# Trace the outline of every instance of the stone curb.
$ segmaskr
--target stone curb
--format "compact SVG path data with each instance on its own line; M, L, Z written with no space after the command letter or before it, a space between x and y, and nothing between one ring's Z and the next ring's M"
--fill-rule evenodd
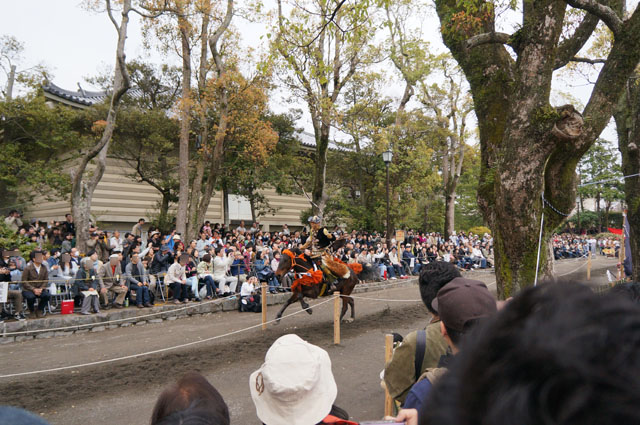
M0 325L0 345L37 339L55 338L78 334L107 331L119 327L140 326L150 324L155 324L195 315L209 314L228 311L238 310L238 298L205 304L189 304L190 308L173 313L175 307L171 305L156 306L150 309L141 310L132 307L86 316L77 314L69 315L51 315L41 319L32 319L24 321L6 322ZM399 288L414 286L419 280L415 277L404 280L362 283L355 287L353 294L386 290L388 287ZM290 297L289 293L267 294L267 306L283 304ZM136 318L152 313L161 313L154 316ZM122 320L116 323L105 323L114 320ZM25 332L15 336L14 332Z

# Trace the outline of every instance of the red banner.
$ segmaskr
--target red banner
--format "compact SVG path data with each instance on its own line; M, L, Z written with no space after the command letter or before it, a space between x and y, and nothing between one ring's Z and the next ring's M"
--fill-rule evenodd
M623 229L609 228L607 228L609 232L614 234L621 235L623 234Z

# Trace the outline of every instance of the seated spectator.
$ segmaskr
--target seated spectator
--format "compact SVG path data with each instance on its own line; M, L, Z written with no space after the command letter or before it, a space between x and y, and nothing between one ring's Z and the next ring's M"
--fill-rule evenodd
M59 285L64 286L66 290L73 279L74 279L77 272L78 268L75 263L71 261L71 256L67 253L60 255L60 262L54 267L53 265L49 277L52 282L54 286Z
M93 266L93 261L88 256L82 259L80 268L77 272L73 284L73 290L74 298L81 300L81 314L86 315L91 315L90 309L93 308L95 314L100 312L99 291L106 293L106 289L102 290L100 283L96 276Z
M405 274L404 269L397 254L397 249L394 245L389 252L388 256L390 264L394 270L396 276L400 276L400 278L404 278ZM395 277L394 275L392 278Z
M154 254L149 271L151 284L155 286L157 279L162 275L166 273L170 266L173 262L173 256L170 249L167 245L162 245L160 249Z
M193 296L194 301L201 301L199 291L199 278L197 268L196 260L193 255L192 256L193 251L191 247L187 247L187 252L183 255L187 255L188 259L185 265L185 273L187 280L187 284Z
M475 267L479 267L484 270L487 266L487 261L485 257L483 255L480 249L478 244L477 244L472 248L471 257L471 258L473 262Z
M258 280L255 276L251 276L247 281L242 284L240 295L241 296L240 303L240 312L262 312L261 297L258 291L260 288L260 284Z
M242 253L237 250L234 254L234 260L230 267L230 273L232 277L237 277L239 285L247 281L247 274L246 265L244 257Z
M234 260L234 255L227 255L225 247L216 247L215 250L214 267L213 278L221 292L227 295L236 292L238 277L227 276L227 270ZM236 250L235 247L229 248L233 254Z
M152 307L149 289L149 278L148 273L143 263L140 259L139 254L133 253L131 260L126 266L125 271L125 277L130 291L135 294L135 300L138 308L143 308L145 307L150 308Z
M260 369L252 373L249 380L249 385L258 418L264 425L319 424L357 424L348 421L347 413L333 405L337 395L337 386L331 370L331 361L326 351L303 340L295 334L288 334L277 339L267 351L264 362Z
M420 274L419 283L420 295L423 303L432 316L430 323L424 330L416 331L409 333L394 351L391 359L385 367L384 376L384 383L391 397L402 404L413 386L419 378L428 369L437 367L440 360L447 350L447 344L441 332L440 325L440 319L432 304L440 289L461 275L456 266L450 263L440 262L432 262L425 266ZM419 360L415 361L417 355Z
M637 304L613 295L596 295L586 286L572 282L544 284L524 290L467 340L450 371L436 385L425 409L420 412L420 424L442 425L485 424L497 425L572 424L591 425L640 424L640 389L637 378L640 374L640 316Z
M173 293L173 300L175 304L187 303L189 298L189 292L188 294L189 287L187 286L185 265L188 260L188 255L184 254L177 258L179 260L170 266L165 278L165 284L169 286Z
M275 274L268 264L268 262L265 258L265 252L261 251L256 254L256 259L254 265L258 279L261 281L267 282L269 285L269 291L273 294L277 292L276 289L279 285Z
M421 265L412 252L411 246L407 244L402 254L402 258L411 271L411 274L415 275L419 274L420 269Z
M23 313L23 296L17 285L15 286L11 284L11 270L3 261L0 265L0 282L6 282L8 285L8 292L7 299L11 301L14 307L15 313L13 316L6 310L5 305L7 303L2 303L0 314L0 323L7 319L15 319L21 321L26 319Z
M220 293L217 282L213 278L213 272L214 268L212 258L210 254L205 254L202 258L198 266L197 270L199 279L205 283L206 291L206 299L210 300L215 297Z
M35 312L35 317L38 318L44 316L44 311L49 302L50 294L47 288L48 284L48 273L46 268L43 264L43 256L42 251L32 251L30 254L30 262L25 268L22 274L22 296L26 299L29 310L32 314ZM35 310L35 306L36 299L38 299L38 309Z
M196 372L189 372L162 392L155 405L151 417L151 425L177 425L181 424L206 425L229 425L230 421L229 410L220 393L200 374Z
M112 254L109 258L109 263L102 265L98 272L98 277L101 288L100 294L101 302L105 309L111 309L111 303L109 302L109 298L112 294L116 297L113 302L113 307L120 309L124 307L124 301L128 291L125 277L121 269L120 258L119 254ZM106 288L106 291L101 290Z

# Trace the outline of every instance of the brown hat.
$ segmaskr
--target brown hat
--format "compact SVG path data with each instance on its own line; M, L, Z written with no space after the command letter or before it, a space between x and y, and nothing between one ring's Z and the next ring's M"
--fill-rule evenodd
M455 331L463 332L465 324L471 320L489 316L497 311L495 299L483 282L459 277L452 280L441 289L439 291L436 298L432 301L432 306L446 327Z

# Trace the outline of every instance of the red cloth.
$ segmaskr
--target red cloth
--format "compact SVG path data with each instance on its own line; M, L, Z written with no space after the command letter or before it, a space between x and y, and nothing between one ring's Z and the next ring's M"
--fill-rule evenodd
M323 279L323 273L320 269L315 271L310 271L292 282L291 288L292 292L297 290L300 285L310 286L321 283Z
M341 419L337 417L330 415L326 416L321 423L321 424L325 424L344 425L358 425L358 423L352 421Z
M609 232L615 234L619 235L623 235L623 229L609 228L607 228Z

